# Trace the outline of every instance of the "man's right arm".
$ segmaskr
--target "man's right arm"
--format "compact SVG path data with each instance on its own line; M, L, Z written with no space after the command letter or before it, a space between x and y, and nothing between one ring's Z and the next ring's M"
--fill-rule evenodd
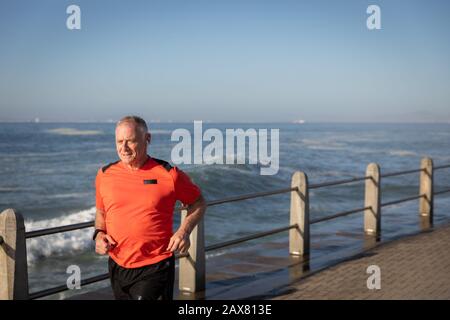
M105 215L105 213L101 210L97 208L96 209L95 225L95 229L106 230Z
M95 225L95 229L104 230L105 232L101 231L97 233L95 240L96 244L96 248L95 248L97 253L103 255L107 254L109 250L113 248L116 244L116 243L112 238L111 236L106 233L105 212L97 208L96 211Z

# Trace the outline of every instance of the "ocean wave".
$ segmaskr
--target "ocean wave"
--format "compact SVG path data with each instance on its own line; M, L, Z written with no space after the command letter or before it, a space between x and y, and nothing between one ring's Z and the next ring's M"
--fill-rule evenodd
M156 129L152 130L151 127L149 130L150 134L168 135L171 135L172 133L172 131L170 130L164 130Z
M96 152L100 152L98 153L105 152L116 152L116 149L114 147L111 147L107 148L98 148L92 151Z
M96 135L103 134L103 132L99 130L82 130L71 128L57 128L55 129L50 129L45 131L48 133L70 136L77 136L92 135Z
M45 197L47 198L52 199L56 199L75 198L81 198L92 195L92 193L88 192L76 192L74 193L70 193L56 194L52 194Z
M257 164L260 162L259 155L254 153L247 150L246 150L244 154L245 163L243 164L237 164L238 155L240 155L236 152L237 153L228 153L221 155L223 156L215 155L211 155L207 154L203 155L203 160L204 164L208 165L209 164L232 165L246 165L244 164L253 165ZM233 159L233 163L227 163L227 161L231 161L231 159Z
M217 182L217 177L223 175L227 179L223 183L227 184L227 181L233 181L233 177L238 176L242 176L242 174L249 176L253 176L257 173L259 169L259 165L241 164L242 165L232 164L229 165L225 164L213 164L207 165L205 164L192 167L186 172L194 174L201 174L203 179L208 180L211 178Z
M444 164L449 164L450 162L450 156L438 155L436 156L432 156L432 158L434 161L438 161L442 162L442 166Z
M358 175L350 174L346 171L328 170L330 171L320 170L322 171L318 172L318 176L323 177L336 177L344 179L349 178L356 178L357 176Z
M93 245L92 238L92 232L91 228L84 229L68 232L54 234L54 235L32 238L27 241L27 255L28 263L31 264L42 258L57 255L67 255L73 253L79 252L87 249ZM37 230L90 221L94 220L96 208L94 207L64 216L43 220L29 220L25 221L26 232L27 231Z
M370 143L374 141L378 141L378 142L386 140L390 138L384 133L374 133L370 134L366 133L358 134L341 134L333 133L333 140L337 140L342 141L346 143L365 143L369 142Z
M302 139L301 142L304 145L309 149L316 150L342 150L347 146L345 145L347 144L338 142L328 139Z
M31 188L13 187L0 187L0 193L20 192L28 191L32 191L41 190L38 188Z
M0 154L0 157L2 160L7 158L12 159L24 158L45 157L51 157L64 156L78 154L81 152L77 150L72 150L74 151L69 151L49 152L44 152L38 153L40 152L19 153L14 154L10 153L6 154Z
M404 157L411 156L417 156L417 153L412 151L406 150L391 150L387 152L389 153L388 154L392 156L400 156Z
M15 192L22 191L22 189L21 188L13 187L0 187L0 193L4 193Z

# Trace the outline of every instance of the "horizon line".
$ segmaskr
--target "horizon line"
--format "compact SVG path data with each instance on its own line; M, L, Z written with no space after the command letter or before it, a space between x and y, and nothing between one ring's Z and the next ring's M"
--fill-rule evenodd
M276 123L283 124L303 125L314 124L450 124L450 120L420 121L306 121L299 123L295 121L226 121L204 120L197 119L199 120L180 121L172 120L159 121L151 120L146 122L150 124L159 124L194 123L194 121L201 121L204 123L215 123L220 124L235 123L252 124L250 123L261 124L267 123L276 124ZM109 123L113 124L119 122L115 120L76 120L70 121L64 120L58 121L38 120L40 121L30 120L27 121L23 120L0 120L0 123L34 124L54 124L65 123L70 124L93 123Z

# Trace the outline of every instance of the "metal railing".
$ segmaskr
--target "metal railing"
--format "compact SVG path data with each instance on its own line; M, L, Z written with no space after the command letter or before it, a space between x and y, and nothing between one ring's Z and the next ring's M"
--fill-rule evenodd
M450 164L434 167L431 158L423 158L420 169L410 170L380 174L379 166L373 163L368 166L365 176L308 185L307 175L302 172L295 172L292 178L291 187L282 189L236 196L207 202L208 207L239 201L287 193L291 193L291 202L290 219L291 223L287 226L257 233L204 247L203 221L191 232L191 247L187 254L177 254L176 259L188 258L190 262L180 259L180 290L192 292L204 291L204 276L205 252L216 250L279 233L289 231L289 254L294 255L309 255L309 229L310 225L327 221L352 214L364 212L364 230L366 234L379 235L381 230L380 220L381 214L381 208L409 201L420 199L419 207L420 215L428 218L431 224L433 217L433 202L434 196L450 192L450 188L436 192L433 191L433 171L450 168ZM365 207L353 209L314 219L309 220L309 190L365 181ZM418 195L392 201L381 203L381 178L388 178L413 173L420 173L420 190ZM94 221L75 224L27 232L23 232L23 237L26 239L94 227ZM36 299L68 290L66 284L32 293L26 292L25 296L30 299ZM80 285L86 285L108 279L108 274L102 274L82 280ZM186 208L176 208L182 211L182 220L187 214ZM0 235L0 244L4 244L4 238ZM203 274L197 274L203 270Z
M26 239L44 236L59 233L71 231L78 230L91 227L94 227L94 221L90 221L90 222L79 223L68 225L50 228L38 230L27 232L25 233L25 237Z
M288 226L274 229L267 231L260 232L243 237L236 239L228 241L215 244L205 247L205 252L221 249L227 247L248 241L268 236L289 230L298 226L296 225L292 225Z
M367 206L367 207L340 212L329 216L324 217L311 220L310 221L310 225L330 220L340 217L346 216L355 213L362 212L366 210L370 210L372 208L371 206Z

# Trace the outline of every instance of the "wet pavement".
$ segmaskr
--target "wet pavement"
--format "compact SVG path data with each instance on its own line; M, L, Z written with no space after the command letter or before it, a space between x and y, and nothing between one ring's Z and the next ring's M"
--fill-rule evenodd
M308 276L284 288L275 299L286 300L311 299L339 299L346 300L379 299L388 300L411 299L430 299L437 300L441 299L450 300L450 224L440 228L378 246L346 261L323 271Z

